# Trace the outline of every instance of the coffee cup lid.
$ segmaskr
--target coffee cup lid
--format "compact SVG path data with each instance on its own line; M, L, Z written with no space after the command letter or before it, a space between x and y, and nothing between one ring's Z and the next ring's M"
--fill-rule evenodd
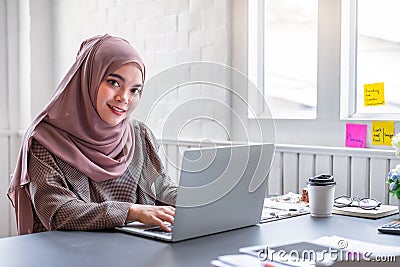
M333 176L328 174L320 174L320 175L309 178L309 180L307 184L312 185L322 186L331 185L335 185L336 183Z

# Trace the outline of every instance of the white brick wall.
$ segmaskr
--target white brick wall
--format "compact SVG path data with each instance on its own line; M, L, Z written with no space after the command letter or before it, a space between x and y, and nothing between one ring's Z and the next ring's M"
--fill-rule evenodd
M155 53L166 50L174 55L178 63L182 62L179 58L186 61L191 59L188 55L193 54L195 60L199 60L198 53L192 53L194 48L206 48L200 52L200 60L204 60L202 53L204 51L207 60L229 64L230 41L228 37L230 35L231 27L228 14L230 13L228 0L130 0L87 0L83 1L75 0L64 1L60 0L54 0L54 26L56 49L55 54L59 55L57 63L57 78L60 79L70 65L71 55L75 54L81 40L95 34L100 34L106 32L124 37L132 42L143 53ZM212 52L213 49L227 53L223 56ZM175 62L167 62L162 64L172 66ZM186 49L189 53L183 53ZM150 64L148 68L154 68Z
M31 110L32 116L36 115L50 96L73 62L82 40L94 35L107 33L123 37L128 40L138 49L146 63L148 81L157 73L175 65L195 61L210 61L230 65L230 58L232 29L230 0L58 0L46 0L24 1L32 4L31 8L19 9L15 1L0 0L0 21L5 23L0 23L0 57L9 59L0 63L0 75L6 86L1 87L3 95L10 95L9 99L13 99L14 106L0 105L0 110L3 115L0 120L0 147L10 149L0 157L0 172L2 179L0 186L0 213L7 216L0 221L0 237L16 234L14 217L10 204L5 195L9 182L7 178L14 168L20 144L20 137L17 131L22 129L20 111L29 112L29 107L22 100L16 101L19 97L19 80L29 74L29 65L31 72L31 79L23 79L23 82L32 81L31 93L35 96L40 95L40 99L43 103L32 98L33 104ZM229 94L218 88L211 86L192 85L174 90L160 101L149 119L150 126L160 137L164 130L164 137L171 138L227 139L227 136L222 126L230 128L230 111L203 98L212 98L230 104ZM23 64L26 70L18 67L21 62L17 59L24 55L24 51L20 51L21 44L28 49L29 42L23 38L19 41L21 30L18 12L23 12L31 20L30 43L31 56L21 58L32 64ZM164 80L158 84L153 92L145 90L141 106L152 106L157 96L173 86L175 78L171 84ZM39 86L42 81L36 75L39 70L48 74L46 86ZM138 109L133 115L144 121L146 115ZM218 121L194 119L199 116L208 116ZM216 73L210 72L208 79L222 78ZM190 70L180 76L193 77ZM160 128L165 122L169 123L164 129ZM1 100L7 102L7 97ZM28 120L28 115L22 118ZM183 103L192 99L190 103Z
M55 71L57 82L61 79L73 61L77 50L82 40L96 34L108 33L126 38L138 49L146 63L148 79L159 72L178 64L194 61L205 61L216 62L230 65L231 42L230 38L232 27L229 19L230 9L229 0L81 0L55 0L53 8L54 14ZM184 100L173 96L157 104L162 106L157 118L152 118L152 128L160 126L160 121L165 121L168 111ZM213 130L216 126L206 121L190 124L195 129L186 129L186 133L203 133L209 131L211 135L219 131ZM213 97L214 92L218 92L218 100L229 98L226 96L220 97L221 92L199 89L200 94L195 97ZM218 114L216 105L211 105L203 109L208 111L207 114ZM226 113L218 118L228 124L229 117ZM150 94L145 94L142 101L154 101ZM185 136L190 138L202 137L198 136ZM221 138L222 134L217 134L216 138ZM154 129L157 133L160 129Z
M185 13L180 13L178 16L178 29L180 32L185 31L200 29L201 25L201 13L199 12L183 12Z
M216 6L215 2L221 1L219 0L189 0L189 10L195 12L196 12L204 10L215 10Z

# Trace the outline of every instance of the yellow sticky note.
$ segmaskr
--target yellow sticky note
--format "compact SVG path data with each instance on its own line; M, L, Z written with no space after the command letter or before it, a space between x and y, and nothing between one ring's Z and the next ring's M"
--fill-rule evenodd
M364 106L372 106L385 105L384 90L384 84L382 81L381 83L365 84L364 85Z
M391 146L391 140L394 135L394 121L373 121L372 124L372 133L371 131L372 143L374 145L378 145Z

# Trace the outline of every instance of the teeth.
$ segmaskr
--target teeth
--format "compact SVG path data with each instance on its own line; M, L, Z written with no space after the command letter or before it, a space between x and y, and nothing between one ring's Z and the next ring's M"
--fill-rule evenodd
M122 109L120 109L116 107L110 105L111 108L119 112L124 112L124 110Z

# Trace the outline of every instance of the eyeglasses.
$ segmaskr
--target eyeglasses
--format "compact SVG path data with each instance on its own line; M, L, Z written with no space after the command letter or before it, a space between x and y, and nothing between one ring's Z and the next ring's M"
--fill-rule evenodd
M366 210L370 210L375 209L381 205L382 204L378 201L374 199L370 198L361 198L355 197L341 196L334 199L334 206L337 207L358 207Z

